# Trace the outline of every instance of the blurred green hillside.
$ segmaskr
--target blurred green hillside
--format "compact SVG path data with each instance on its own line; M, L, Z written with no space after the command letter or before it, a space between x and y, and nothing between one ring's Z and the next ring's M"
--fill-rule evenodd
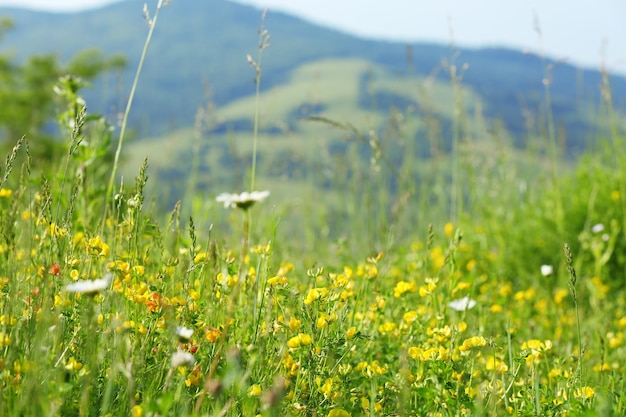
M452 68L465 85L481 97L483 114L490 119L499 119L513 135L518 145L525 143L531 114L539 120L546 114L543 78L551 78L551 108L570 155L588 146L589 138L599 133L594 112L598 110L601 75L598 71L583 69L506 49L455 49L442 45L423 43L405 44L361 39L284 14L269 12L265 24L271 36L271 47L264 53L262 91L278 88L301 73L300 68L321 60L335 59L362 60L398 79L429 77L448 83ZM261 10L223 0L209 2L173 2L162 11L140 82L131 121L139 137L153 136L192 126L197 109L205 105L209 88L211 100L220 108L254 92L253 71L246 62L246 54L255 55L258 41L256 32L260 24ZM2 51L19 60L34 54L54 52L64 61L85 48L97 48L107 55L121 54L129 58L129 64L123 73L108 75L95 84L93 92L86 97L92 111L98 111L113 119L124 106L148 27L141 15L143 1L127 0L98 9L75 13L47 13L11 8L0 8L0 16L10 16L16 27L8 33L0 46ZM401 98L391 89L377 92L373 98L367 88L367 69L358 73L361 101L356 102L361 110L373 105L382 110L406 104L407 97ZM616 110L626 108L626 81L623 77L611 76L610 82L614 92ZM315 90L315 84L308 83L308 92ZM300 110L293 108L288 116L294 116ZM300 96L295 100L302 102L306 97ZM433 103L442 99L433 95ZM289 125L293 119L281 120ZM246 128L245 123L233 126Z

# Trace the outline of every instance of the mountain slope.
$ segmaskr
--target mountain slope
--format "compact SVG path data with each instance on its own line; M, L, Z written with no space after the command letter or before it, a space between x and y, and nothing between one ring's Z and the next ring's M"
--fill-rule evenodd
M205 85L210 84L212 100L219 106L252 93L254 72L246 62L246 53L256 57L261 10L223 0L197 2L172 1L168 7L162 9L140 82L131 119L141 137L192 125L197 108L206 103ZM442 80L448 79L449 67L441 66L444 59L460 68L466 63L470 65L463 73L463 82L484 98L484 112L488 117L501 119L520 138L526 128L520 105L526 106L531 112L542 111L544 71L548 63L536 57L505 49L486 49L451 51L449 47L432 44L415 44L410 46L410 63L407 45L359 39L340 32L320 27L281 13L269 12L265 25L271 35L270 48L264 51L262 89L267 90L283 83L291 71L303 64L324 58L355 58L367 60L398 75L424 75L434 73ZM53 52L65 59L81 49L95 47L108 54L121 53L129 58L129 66L120 79L112 75L95 86L96 91L86 96L92 109L112 116L123 107L148 28L141 16L143 0L126 0L99 9L69 14L59 14L0 8L0 15L12 16L16 26L6 37L1 45L4 51L13 50L21 58L34 53ZM583 102L597 108L601 75L596 71L580 70L566 64L558 64L552 71L551 97L556 118L572 138L567 142L581 148L587 136L597 131L595 125L580 117ZM615 105L622 109L626 107L626 80L621 77L610 77L615 97L622 97Z

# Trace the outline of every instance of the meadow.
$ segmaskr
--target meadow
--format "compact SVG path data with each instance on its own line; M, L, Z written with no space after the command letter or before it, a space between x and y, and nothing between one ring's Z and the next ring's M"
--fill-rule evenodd
M56 88L64 107L57 120L65 138L65 158L44 163L32 157L36 142L25 136L8 152L0 183L0 415L7 416L527 416L617 416L626 414L626 297L623 290L626 259L626 119L612 108L609 82L600 85L603 101L593 116L606 128L577 160L565 158L556 122L550 116L550 84L545 82L545 111L524 148L514 147L508 133L465 109L472 92L465 91L451 64L449 96L431 105L452 116L451 143L446 147L428 123L409 109L391 109L382 130L352 123L353 114L336 107L306 121L308 132L341 131L346 145L335 155L307 142L305 152L317 155L298 178L269 175L275 161L256 157L273 152L272 139L258 132L265 96L257 89L254 101L224 112L251 111L255 126L247 141L237 138L238 153L212 174L202 173L194 152L187 164L193 174L170 193L183 197L164 208L157 193L171 195L164 182L151 183L150 159L136 165L134 179L118 175L124 155L125 117L120 132L101 116L87 113L78 79L61 78ZM259 30L259 53L250 60L259 87L267 32ZM420 146L410 139L420 131L425 136ZM418 146L430 148L429 157L419 157ZM216 176L200 189L196 186L208 175ZM157 23L154 15L145 48Z

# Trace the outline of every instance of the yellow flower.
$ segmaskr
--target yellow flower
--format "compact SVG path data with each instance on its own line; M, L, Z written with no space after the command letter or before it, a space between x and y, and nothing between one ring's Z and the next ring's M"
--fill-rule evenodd
M316 321L316 327L319 329L323 329L327 327L328 327L328 321L324 314L323 316L318 317L318 319Z
M270 286L283 285L288 283L287 278L283 275L277 275L267 280L267 284Z
M54 299L54 303L55 307L69 307L71 304L70 300L67 299L58 294L55 294Z
M410 324L414 322L418 317L418 312L413 310L405 313L404 312L403 319L407 324Z
M55 223L50 223L47 229L48 229L49 234L55 237L65 237L67 234L67 230L59 226Z
M388 333L393 332L396 328L396 324L392 322L385 322L385 323L379 326L378 329L379 332L385 334L383 333Z
M319 387L319 391L324 394L326 398L330 397L333 392L333 382L331 378L327 378L323 385Z
M87 250L88 254L98 256L103 256L105 257L109 255L110 251L109 246L103 242L100 236L95 236L97 237L90 238L87 243Z
M505 284L501 287L500 288L498 292L501 297L506 297L512 293L512 287L510 283L506 283L508 284Z
M197 264L202 262L207 259L207 254L206 252L202 252L195 255L195 256L193 260L194 264Z
M339 408L335 408L337 409L332 409L327 415L326 417L351 417L351 414L344 410Z
M477 263L474 259L472 259L468 261L466 265L466 270L468 271L472 271L475 267Z
M549 340L541 341L536 339L532 339L527 341L522 344L521 349L527 353L526 359L526 364L530 366L530 365L539 363L541 359L546 351L551 350L552 346L552 342Z
M383 366L379 365L378 361L374 360L376 361L374 361L368 365L368 371L378 375L382 375L386 373L387 369Z
M11 345L12 343L12 339L6 333L2 332L0 332L0 348Z
M247 393L248 397L257 397L261 394L262 390L259 384L252 384L248 389Z
M508 371L508 366L502 361L501 361L493 356L492 357L491 355L486 357L485 361L485 369L488 370L496 371L498 373L504 373Z
M378 274L378 270L376 266L371 264L368 264L366 267L366 277L369 278L375 278Z
M294 349L300 347L300 345L301 345L299 336L294 336L287 341L287 346L290 348Z
M412 358L418 360L416 359L420 359L420 358L422 351L420 348L414 347L410 347L408 350L408 355Z
M454 232L454 224L450 222L449 222L444 225L444 233L447 238L451 238L453 236Z
M569 378L569 373L560 368L554 368L549 371L548 377L551 379L558 378L558 377Z
M596 365L591 369L595 372L608 372L612 370L611 366L610 365L606 363L601 363L603 364Z
M256 254L263 255L270 255L271 243L268 243L264 245L262 244L258 245L251 248L250 249L251 252Z
M475 336L464 340L463 344L458 349L463 353L469 352L470 350L483 347L487 345L487 340L482 336Z
M436 280L430 278L426 278L426 285L420 286L419 291L419 293L421 297L425 297L433 292L436 288Z
M139 405L134 405L131 410L131 417L142 417L143 415L143 408Z
M148 329L141 323L139 323L137 327L138 332L142 335L146 335L148 333Z
M288 326L291 331L295 331L299 329L301 325L301 321L292 316L289 320Z
M611 349L617 348L618 347L622 345L624 340L624 334L621 332L613 333L615 332L611 332L607 333L608 344Z
M277 275L286 275L287 273L292 271L295 267L293 263L289 262L282 262L276 274Z
M312 343L312 339L310 335L301 333L300 334L289 339L287 343L287 346L293 349L299 348L300 346L304 346L308 345Z
M423 350L419 348L413 347L409 348L408 355L414 359L424 361L447 361L449 358L449 350L442 346L437 346Z
M302 345L310 345L312 342L312 338L310 335L300 333L302 334L299 334L300 341Z
M396 284L396 285L394 289L394 297L398 298L407 292L414 292L416 291L416 287L414 283L410 283L405 281L401 281Z
M185 381L185 385L188 387L193 386L198 387L200 383L201 375L199 375L193 372L190 372Z
M430 254L433 265L435 270L439 270L440 269L444 266L446 258L441 247L436 247L432 249L431 248Z
M320 288L314 288L309 290L305 298L304 303L305 305L309 305L313 303L315 301L320 300L324 298L328 295L328 291L326 288L322 287Z
M490 312L495 313L500 313L503 311L503 307L502 306L498 304L495 304L490 307Z
M527 341L522 344L521 349L524 350L528 349L534 351L543 351L548 350L552 348L552 343L549 339L543 342L539 340L535 339L532 339Z
M581 399L590 399L594 397L595 393L594 389L588 386L585 386L581 388L577 388L574 392L574 397Z
M361 397L361 408L366 412L368 411L370 406L370 402L368 398L366 397Z
M616 190L613 190L611 194L611 199L614 203L615 202L619 201L620 197L620 192Z
M348 339L352 339L355 335L357 330L356 327L352 326L346 331L346 335Z
M81 369L83 365L83 364L77 361L74 357L70 357L65 366L65 368L69 371L77 371Z
M569 292L568 290L563 288L558 288L555 292L553 299L554 299L555 304L560 305L567 296L568 296Z

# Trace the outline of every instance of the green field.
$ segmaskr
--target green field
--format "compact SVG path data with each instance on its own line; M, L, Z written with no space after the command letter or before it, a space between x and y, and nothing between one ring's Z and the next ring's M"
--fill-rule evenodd
M33 157L37 143L23 137L7 155L0 186L0 416L321 416L617 416L626 414L626 300L623 277L626 270L626 123L607 100L595 117L609 135L594 138L594 147L578 159L566 158L557 129L538 116L524 147L514 146L513 134L483 114L481 97L458 80L446 84L433 78L399 76L359 59L332 59L304 64L279 86L221 107L205 106L194 127L122 145L120 175L106 138L110 132L100 117L84 118L79 111L80 97L68 94L67 110L76 120L61 122L66 156L45 161ZM254 200L238 193L243 191L270 191ZM257 136L251 132L256 115L260 124Z

